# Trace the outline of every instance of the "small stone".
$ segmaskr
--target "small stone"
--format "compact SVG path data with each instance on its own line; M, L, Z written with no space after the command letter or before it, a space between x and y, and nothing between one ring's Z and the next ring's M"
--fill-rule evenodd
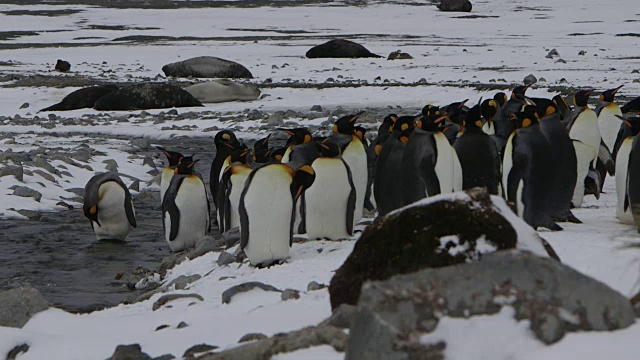
M189 326L186 322L182 321L177 325L178 330L179 329L181 329Z
M562 78L558 81L561 83L568 83L568 81L564 78Z
M25 186L18 186L14 188L14 190L13 195L23 197L30 197L34 198L37 202L40 202L42 195L41 193L35 190L29 188Z
M247 115L247 119L250 120L259 120L264 118L264 114L258 110L251 110Z
M335 79L331 77L328 78L324 81L330 83L336 82L335 81Z
M544 78L542 77L537 81L541 82L545 82L548 81Z
M530 85L534 84L538 81L536 77L532 74L530 74L524 78L524 84L526 85Z
M54 114L48 114L48 119L51 120L56 120L57 118L58 117Z
M204 344L199 344L193 346L186 350L184 354L183 355L183 359L189 360L197 358L195 356L195 355L213 350L217 349L218 347L219 346Z
M578 54L579 56L583 56L587 54L586 53L584 50L581 50Z
M238 261L237 257L225 251L222 251L216 262L219 266L223 266L231 264Z
M169 325L164 324L159 326L154 330L157 331L170 327L169 326Z
M201 301L205 301L203 297L197 294L169 294L161 297L153 304L152 309L154 311L158 310L160 308L165 305L169 302L177 299L186 298L193 298L197 299Z
M322 112L323 110L321 106L319 105L313 105L310 110L310 111L317 112Z
M238 342L240 343L247 342L251 341L262 340L267 338L267 336L261 333L250 333L243 335Z
M548 58L553 58L553 56L559 56L559 54L556 49L552 49L546 56Z
M25 353L29 350L30 346L26 344L23 344L16 346L12 349L9 352L6 357L6 360L15 360L20 355Z
M182 275L168 283L165 288L169 289L174 285L176 290L181 290L185 289L188 285L200 279L202 275L196 274L188 276L186 275Z
M0 167L0 177L8 176L13 175L18 181L22 182L24 177L24 170L22 166L14 166L9 165L5 166Z
M145 118L149 116L150 114L146 111L143 110L139 115L140 118Z
M27 102L23 103L20 107L20 109L24 109L29 107L31 105Z
M555 62L558 63L566 63L566 61L564 59L560 58Z
M139 192L140 190L140 182L139 180L135 180L129 187L129 189L134 191Z
M317 283L316 281L312 281L308 284L307 289L307 291L314 291L326 288L326 285Z
M116 161L112 159L106 159L108 160L104 160L102 163L106 164L105 169L111 172L118 172L118 165Z
M174 116L178 115L178 111L176 109L172 109L170 110L165 114L169 115Z
M281 294L281 298L284 302L285 301L292 299L298 299L300 298L299 291L294 289L285 289Z
M248 282L238 285L232 287L226 290L222 294L222 303L227 305L231 301L234 296L240 293L249 291L258 288L267 291L281 292L282 291L271 285L269 285L259 282L254 281L252 282Z

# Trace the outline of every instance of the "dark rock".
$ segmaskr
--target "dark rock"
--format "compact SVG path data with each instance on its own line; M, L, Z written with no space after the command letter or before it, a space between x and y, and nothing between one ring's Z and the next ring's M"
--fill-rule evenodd
M152 360L172 360L176 359L176 357L170 354L166 354L158 357L153 358Z
M223 266L231 264L238 261L237 257L225 251L222 251L216 262L219 266Z
M168 289L175 285L175 289L177 290L181 290L185 289L188 285L200 279L202 275L196 274L188 276L186 275L182 275L173 280L166 285L167 290Z
M329 326L319 326L317 327L310 327L284 334L277 334L270 338L252 342L227 350L218 353L210 354L200 357L199 360L238 360L261 359L271 359L275 354L287 353L302 349L323 345L328 345L333 347L337 351L344 352L348 337L342 329Z
M169 325L164 324L159 326L154 330L156 331L163 330L161 329L169 328Z
M534 230L512 212L503 199L495 196L490 196L485 189L476 188L460 193L437 196L422 200L400 210L378 219L364 230L353 251L332 279L329 287L332 309L343 303L356 305L362 284L368 280L384 280L394 275L408 273L427 268L440 267L477 260L482 253L515 248L533 251L543 256L548 254L542 241Z
M441 11L460 12L470 12L472 9L472 3L468 0L441 0L438 7Z
M310 110L310 111L317 112L322 112L323 110L321 106L319 105L313 105Z
M219 244L216 240L216 238L212 236L206 236L201 238L197 241L194 249L188 254L188 258L191 259L198 257L210 252L217 251L221 250L224 246Z
M380 58L381 56L372 53L361 45L351 41L342 39L334 39L320 45L315 46L306 53L306 58Z
M442 344L419 344L420 334L432 331L439 318L443 316L459 318L485 314L494 314L507 305L515 309L515 320L529 320L531 329L538 339L547 344L555 343L563 337L566 332L589 331L608 331L627 327L634 323L634 314L629 300L607 286L572 269L555 260L538 256L528 252L514 250L486 254L480 261L435 269L427 269L411 274L395 276L384 281L366 283L363 287L355 318L351 328L346 359L406 359L409 349L418 348L420 352L434 354Z
M205 56L201 56L182 61L169 64L161 67L166 76L183 77L212 78L253 78L252 74L247 68L240 64L235 62L215 57Z
M559 54L557 50L556 49L552 49L551 52L550 50L546 56L546 58L553 58L553 56L559 56Z
M35 190L29 188L25 186L16 186L13 190L13 195L23 197L30 197L34 198L37 202L40 202L42 195L41 193Z
M404 60L413 59L413 58L410 54L401 52L401 50L397 50L397 51L390 53L387 59L388 60Z
M178 328L176 329L181 329L189 326L186 322L182 321L176 326Z
M267 125L275 126L279 126L284 124L284 112L280 111L275 111L277 112L272 113L267 120Z
M173 85L160 83L141 83L127 86L109 93L103 96L96 101L94 107L97 110L136 110L162 108L181 107L189 107L202 106L202 104L189 93L181 88Z
M41 219L43 215L43 214L37 211L24 209L20 209L16 210L16 212L23 216L27 217L30 220L37 221Z
M16 346L10 350L6 357L6 360L14 360L20 355L26 353L29 349L30 348L28 344L22 344L17 346Z
M357 310L356 306L345 304L341 304L334 310L331 316L323 321L319 324L320 326L325 325L332 326L345 329L351 327L353 320L357 314Z
M326 288L326 285L317 283L316 281L312 281L308 284L307 289L307 291L313 291L322 289Z
M0 177L8 176L13 175L17 180L22 182L24 178L24 170L22 166L3 165L0 169Z
M193 298L197 299L201 301L205 301L204 300L201 295L195 294L168 294L161 297L153 304L152 309L154 311L158 310L158 309L167 304L167 303L177 299L189 298Z
M23 103L20 107L20 109L24 109L29 107L31 105L27 102Z
M273 286L265 284L258 282L248 282L238 285L234 286L224 291L222 295L222 303L229 303L233 297L239 293L245 292L255 289L253 288L258 288L267 291L282 292Z
M136 139L132 139L130 142L132 146L135 146L143 150L146 150L151 148L151 144L149 139L145 138L138 138ZM154 165L152 160L152 164L151 167L155 167L155 163ZM144 158L143 165L146 160L147 157Z
M241 343L245 342L261 340L269 338L267 336L261 333L249 333L244 335L243 335L238 342Z
M564 59L560 58L555 62L558 63L566 63L566 61Z
M62 60L58 59L55 66L55 70L61 72L66 72L70 70L71 66L69 62Z
M183 261L187 259L187 254L183 252L171 254L163 258L158 271L163 278L168 270L171 269Z
M285 289L281 294L281 298L284 302L285 301L292 299L298 299L300 298L299 291L294 289Z
M177 116L178 115L178 111L176 109L172 109L167 112L167 115L173 116Z
M184 354L183 355L183 359L188 360L192 360L196 358L196 355L213 350L217 349L219 347L217 346L205 344L199 344L193 346L186 350Z
M523 81L525 85L531 85L537 83L538 79L532 74L526 76Z
M118 171L118 165L116 161L112 159L106 159L108 160L104 160L102 163L106 164L105 169L108 171L117 173Z
M132 344L130 345L118 345L110 359L111 360L153 360L148 354L142 352L140 344Z

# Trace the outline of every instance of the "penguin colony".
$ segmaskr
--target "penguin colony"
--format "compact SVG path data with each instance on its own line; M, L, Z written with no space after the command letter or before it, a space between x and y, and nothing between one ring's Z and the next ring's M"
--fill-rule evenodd
M534 228L542 227L556 231L562 229L558 222L580 223L570 209L581 206L585 194L599 197L606 175L615 175L618 200L617 217L625 223L640 225L640 141L636 136L640 130L640 109L631 102L620 109L614 98L620 87L602 92L595 110L586 105L593 90L580 90L575 93L572 107L559 95L551 99L526 97L527 86L517 86L509 96L500 91L492 98L467 105L467 100L440 107L428 104L415 116L388 115L382 120L375 136L367 136L367 129L357 125L359 113L338 118L328 136L312 135L307 128L277 129L290 136L284 147L269 147L270 135L255 142L251 150L229 130L220 131L214 138L216 155L210 167L209 186L194 169L198 159L158 147L168 160L161 176L161 207L166 240L172 251L180 251L193 246L210 231L211 223L207 187L212 197L216 222L221 233L239 226L242 248L252 265L261 267L283 262L287 259L294 234L306 234L309 239L343 239L351 237L365 210L377 212L381 216L426 197L483 186L492 194L505 197L515 212ZM131 195L116 173L95 175L87 184L84 209L98 239L123 240L136 224Z

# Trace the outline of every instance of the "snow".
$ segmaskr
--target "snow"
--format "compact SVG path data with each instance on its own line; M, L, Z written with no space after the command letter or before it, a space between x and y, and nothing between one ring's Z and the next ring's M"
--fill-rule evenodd
M85 76L108 81L164 81L162 65L196 56L210 55L240 62L251 70L255 78L247 81L260 85L268 78L285 85L276 88L262 87L263 94L271 95L258 101L209 104L202 108L177 109L179 113L216 112L160 124L144 121L139 112L100 112L89 109L53 113L60 118L42 121L57 125L52 129L23 122L0 121L0 132L14 135L14 144L0 139L0 150L22 151L43 147L75 148L84 142L107 155L94 157L87 163L94 171L54 160L51 165L72 175L56 175L54 183L35 173L25 176L22 184L12 176L0 177L0 218L21 216L11 209L59 210L58 201L76 196L69 189L82 188L95 171L105 170L104 160L116 159L125 185L131 185L131 176L141 180L141 191L150 178L139 159L128 159L128 142L115 136L165 139L177 136L211 137L215 134L205 129L230 127L224 118L255 109L268 113L288 109L307 111L314 104L333 111L338 105L348 109L392 107L397 114L412 114L429 102L438 105L458 100L493 97L495 90L476 90L475 85L510 85L533 73L539 80L527 95L549 97L555 95L554 87L595 87L596 91L624 85L618 95L638 96L640 85L633 71L640 68L633 37L617 35L638 32L636 0L621 0L603 7L601 0L495 1L475 2L472 14L482 18L464 18L467 14L441 12L422 1L387 2L377 1L350 6L338 2L320 5L242 8L233 7L161 10L104 8L79 5L0 5L0 12L15 10L48 10L75 9L81 12L64 16L0 15L0 31L37 31L37 35L0 39L0 74L9 75ZM167 293L199 293L205 300L179 299L153 312L152 307L159 294L144 302L78 315L52 308L36 315L21 329L0 327L0 355L25 342L31 349L19 359L105 359L120 344L139 343L151 357L170 353L178 357L188 348L201 342L231 349L245 333L260 332L269 335L315 325L330 315L328 290L305 291L309 281L327 284L354 247L355 240L341 242L311 241L293 244L290 259L283 265L258 270L245 263L219 267L216 252L182 263L168 273L165 284L181 275L199 274L203 277L184 290L171 290ZM614 332L569 333L561 342L547 347L533 337L527 323L514 321L512 308L504 306L499 314L462 319L442 318L436 331L422 338L430 342L447 340L447 358L502 359L635 359L640 349L640 324ZM639 243L636 228L619 223L615 217L616 198L613 179L608 179L600 201L588 195L582 208L573 212L584 224L563 224L564 232L533 231L516 218L501 200L493 203L517 228L520 248L542 253L537 235L549 241L564 263L630 297L639 290L640 266L637 250L626 246ZM38 110L58 102L77 87L9 87L15 80L0 81L0 116L33 117ZM335 36L344 36L383 56L399 49L415 57L411 61L390 61L384 59L304 59L306 50ZM235 296L230 304L221 304L222 291L247 281L260 281L283 290L288 288L300 290L300 299L281 301L280 293L255 290ZM278 355L274 359L338 359L344 356L326 345ZM134 35L206 37L202 40L134 42L113 41L119 37ZM264 137L261 121L231 123L241 139ZM294 80L310 84L322 83L331 76L337 84L368 82L369 86L316 89L295 87ZM43 193L41 201L13 196L9 186L26 185ZM67 118L81 118L84 114L100 115L97 127L65 123ZM71 74L60 74L51 70L57 58L72 62ZM292 118L285 121L319 125L327 117L311 120ZM91 28L92 25L122 25L124 30ZM551 59L544 57L554 47L560 55ZM466 195L457 192L448 198L467 199ZM130 116L124 123L111 117ZM176 329L182 320L190 326ZM147 110L151 115L168 110ZM156 331L158 326L167 324L168 328ZM36 114L46 119L50 112ZM27 101L30 107L19 109Z

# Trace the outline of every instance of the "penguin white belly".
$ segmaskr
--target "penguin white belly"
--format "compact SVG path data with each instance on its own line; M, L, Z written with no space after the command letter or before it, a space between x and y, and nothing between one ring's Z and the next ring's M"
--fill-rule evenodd
M199 239L205 236L209 225L209 213L205 188L203 183L197 176L193 175L184 179L177 192L174 202L179 211L180 215L177 235L174 240L170 240L171 226L171 218L168 213L164 212L165 230L165 238L172 251L180 251L194 246Z
M617 202L616 215L619 221L626 224L634 225L634 219L630 207L625 212L624 207L625 200L628 196L627 187L628 164L634 138L630 137L625 139L617 154L616 163L616 174L615 178L616 182Z
M161 185L161 196L160 198L161 204L167 189L169 186L172 178L174 174L174 170L169 168L165 168L162 173L160 187Z
M346 148L342 156L344 160L351 170L353 182L356 192L356 198L354 216L354 225L359 222L363 215L364 204L367 187L368 177L367 155L363 143L356 137Z
M244 251L253 266L285 260L289 255L290 230L293 207L293 201L290 188L292 181L291 175L286 167L281 165L271 165L259 169L252 179L242 200L245 208L248 220L248 240Z
M231 191L229 195L229 202L231 206L230 223L228 228L231 229L240 226L239 210L239 205L241 194L244 188L247 179L251 171L250 169L245 167L241 167L241 169L237 170L234 167L234 173L230 178L231 182ZM239 173L235 173L237 171Z
M229 157L226 157L228 158L224 160L222 166L218 175L218 183L220 183L224 174L226 168L231 164L229 160Z
M454 192L458 191L462 191L463 187L463 177L461 164L454 148L450 147L452 153L453 171L453 190Z
M443 194L451 193L453 191L454 175L452 151L452 147L444 134L437 132L435 132L434 137L436 143L437 157L435 167L435 172L438 178L440 186L440 193Z
M616 104L612 104L607 106L602 109L598 118L598 125L603 141L606 145L610 152L613 152L616 139L621 126L622 122L616 115L621 116L622 114L620 108Z
M348 200L351 190L348 180L347 170L342 161L338 159L327 159L321 158L315 160L312 165L316 176L314 182L305 192L306 216L306 223L307 235L309 239L320 239L325 238L333 240L345 239L350 237L347 231L347 212Z
M509 137L506 143L503 157L502 170L502 187L505 192L502 196L509 202L507 191L508 187L508 177L511 170L513 166L513 138L516 133L512 133Z
M581 207L583 201L585 188L584 185L584 181L587 176L589 169L589 165L597 154L597 151L591 146L578 141L573 141L574 148L576 153L577 163L577 178L572 199L572 203L574 207Z
M597 160L597 152L600 146L601 138L600 132L598 126L598 120L595 111L586 108L578 117L571 128L569 134L571 139L578 140L587 145L591 146L596 151L592 159L593 160Z
M495 129L492 121L488 121L483 125L482 129L486 134L490 135L494 135L495 133Z
M125 209L125 191L120 185L113 181L107 181L102 184L99 189L99 198L97 207L98 211L98 220L101 226L94 222L93 226L95 234L98 240L117 240L124 241L130 230L131 226L127 217Z

